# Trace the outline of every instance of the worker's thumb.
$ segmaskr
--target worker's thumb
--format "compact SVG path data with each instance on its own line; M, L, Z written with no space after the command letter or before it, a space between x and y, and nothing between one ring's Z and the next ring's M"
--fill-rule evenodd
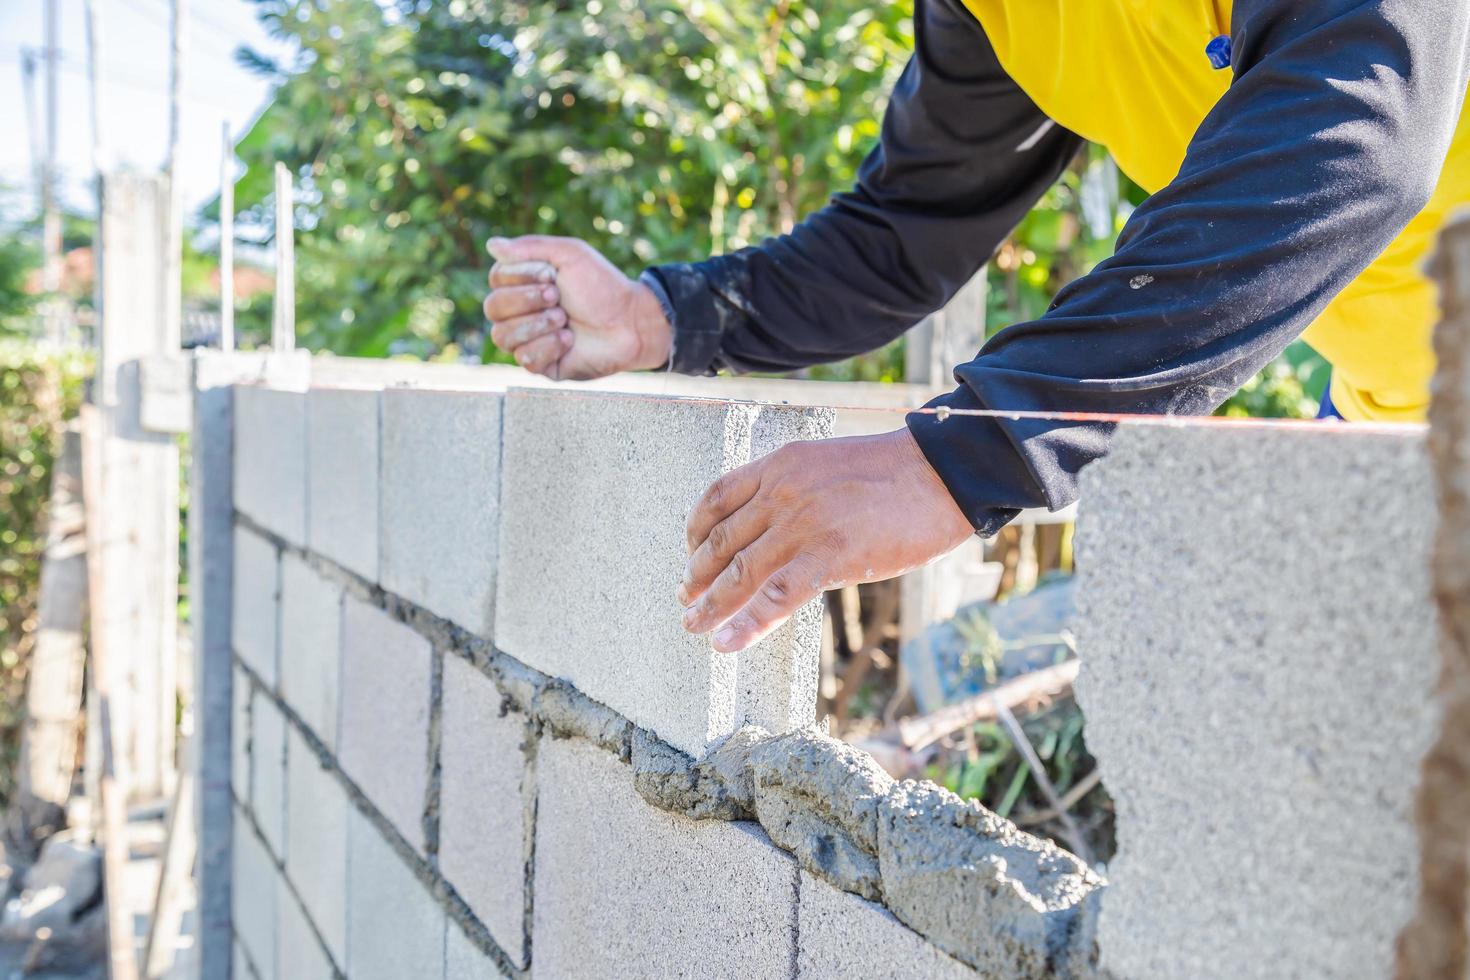
M577 239L538 235L527 235L514 238L494 237L487 241L486 246L489 253L497 262L514 263L541 261L557 265L567 260L582 243Z

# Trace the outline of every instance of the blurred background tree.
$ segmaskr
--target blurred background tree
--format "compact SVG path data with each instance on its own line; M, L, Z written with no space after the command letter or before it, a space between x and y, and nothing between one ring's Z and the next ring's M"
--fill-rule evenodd
M297 324L304 346L347 354L504 358L483 344L484 240L494 234L550 233L583 236L627 270L732 250L784 231L848 185L878 134L887 94L912 49L912 0L880 5L854 0L512 0L394 0L256 0L261 18L300 53L287 65L244 51L242 60L279 80L274 100L237 146L247 168L236 189L243 224L269 237L273 164L284 161L297 176ZM1001 247L989 269L991 331L1042 314L1057 289L1108 256L1121 225L1144 196L1099 147L1089 147ZM1298 415L1314 410L1322 363L1298 346L1222 410L1235 414ZM809 371L814 378L902 381L902 339L875 353ZM256 295L240 311L241 332L263 339L268 333L269 296Z

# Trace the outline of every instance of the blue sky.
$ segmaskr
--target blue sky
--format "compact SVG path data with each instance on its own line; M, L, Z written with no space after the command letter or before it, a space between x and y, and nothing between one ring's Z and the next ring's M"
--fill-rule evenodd
M213 196L218 188L221 125L227 121L238 138L270 98L270 83L236 66L231 53L242 43L277 57L284 53L256 21L254 5L243 0L192 0L189 36L191 43L182 120L181 165L185 203L189 211ZM102 98L106 157L114 163L142 169L161 169L167 152L170 55L169 0L97 0L102 18ZM17 191L15 203L23 208L34 207L34 180L21 61L22 48L42 48L45 0L0 0L0 182ZM59 152L64 201L70 206L92 211L91 129L85 68L87 55L83 0L56 0L60 5ZM35 90L38 126L44 126L44 72L37 68ZM44 148L43 133L35 133L39 146Z

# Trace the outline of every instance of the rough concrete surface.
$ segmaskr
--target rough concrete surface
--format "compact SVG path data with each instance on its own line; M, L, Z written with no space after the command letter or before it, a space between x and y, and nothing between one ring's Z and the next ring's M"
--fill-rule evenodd
M231 788L236 799L246 803L250 798L250 761L249 756L251 687L248 677L242 669L234 668L235 675L231 691L232 707L231 741L232 745Z
M1088 938L1086 903L1094 901L1102 882L1081 860L1051 843L1025 833L972 800L964 800L930 782L904 781L893 787L881 805L878 822L880 863L884 901L896 917L928 938L932 944L988 975L1017 978L1072 976L1091 951L1078 946Z
M282 696L324 744L333 749L337 747L340 674L340 625L342 590L340 586L323 578L303 560L293 554L283 554L281 566L281 594L280 691Z
M423 823L429 774L429 734L432 672L432 654L429 641L377 608L348 595L344 600L341 631L342 667L340 757L343 770L409 842L422 851L426 845Z
M789 621L757 644L737 655L737 713L739 722L777 732L791 731L813 723L820 675L819 657L812 654L821 648L823 605L820 596L801 607ZM761 409L752 428L750 460L757 460L792 442L824 439L833 436L834 412L826 409L794 410L786 407L766 406Z
M438 980L443 976L446 914L372 824L354 808L349 813L348 959L344 970L354 980Z
M1355 432L1353 425L1267 428L1121 426L1109 457L1084 472L1078 541L1080 701L1087 715L1087 738L1116 806L1118 847L1098 926L1102 968L1130 978L1384 977L1392 971L1394 937L1409 916L1418 879L1412 807L1422 757L1437 723L1429 705L1437 664L1428 572L1433 501L1423 433Z
M803 870L800 881L797 980L849 980L856 977L890 980L920 977L930 980L975 980L976 972L940 951L895 918L886 908L836 888Z
M303 910L292 895L284 880L278 877L277 906L277 976L284 980L333 980L334 974L333 968L321 944L313 933Z
M501 714L502 696L491 680L459 657L445 657L441 730L441 776L439 870L486 926L497 944L520 966L526 965L525 932L525 878L529 854L530 808L533 804L533 787L527 784L524 744L529 738L525 716L518 713Z
M494 962L470 942L459 925L450 920L447 926L445 941L445 980L499 980L505 976L496 966Z
M752 432L761 411L756 405L581 393L513 391L507 395L500 560L516 573L500 578L495 644L534 668L562 679L694 756L737 727L745 710L766 721L811 720L815 693L802 658L817 662L817 646L763 664L744 686L737 677L738 658L714 653L706 638L687 634L680 625L681 609L674 595L686 561L685 522L694 505L715 478L751 460ZM765 409L775 414L802 415L798 409ZM805 707L806 687L811 686L811 705Z
M308 538L311 549L372 582L378 576L379 491L379 392L370 390L314 389L307 395Z
M287 873L335 962L341 965L346 959L346 937L348 801L345 792L332 775L325 770L304 739L293 729L288 736L287 827Z
M234 496L236 508L262 526L297 546L306 545L306 396L302 393L244 384L235 388L235 435Z
M813 730L802 730L762 742L749 755L757 814L763 827L778 844L796 854L803 866L845 889L876 900L883 896L879 865L879 813L894 781L868 754Z
M285 857L286 759L286 720L276 705L265 695L257 693L251 702L252 733L250 757L251 807L262 834L278 858Z
M261 968L264 977L273 975L276 945L276 870L269 855L250 828L248 818L238 812L234 824L233 870L232 877L233 899L233 923L237 941L244 946L252 962Z
M380 508L380 580L384 587L484 638L492 634L499 513L501 398L500 394L390 389L382 394L382 478Z
M631 770L593 745L580 740L546 740L539 746L534 908L535 974L544 977L787 977L795 957L796 867L755 825L695 821L650 807L633 791Z
M231 642L238 656L269 686L275 686L277 679L278 605L280 586L279 558L275 544L247 530L236 527L234 535L233 580L233 611L231 621Z

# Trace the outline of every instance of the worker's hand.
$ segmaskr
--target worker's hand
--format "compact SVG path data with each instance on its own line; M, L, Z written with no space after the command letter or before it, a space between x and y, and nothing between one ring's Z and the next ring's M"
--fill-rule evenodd
M490 291L484 303L485 316L493 323L491 339L527 370L558 380L592 379L627 370L651 369L665 364L670 354L672 329L650 289L626 277L598 252L579 239L526 235L515 239L492 238L486 246L496 261L489 274Z
M686 524L690 557L677 598L687 607L682 624L691 632L700 633L719 627L712 640L716 651L731 652L747 648L789 618L801 605L824 591L844 585L886 579L923 565L953 549L974 531L906 429L881 435L792 443L721 478L704 494Z

